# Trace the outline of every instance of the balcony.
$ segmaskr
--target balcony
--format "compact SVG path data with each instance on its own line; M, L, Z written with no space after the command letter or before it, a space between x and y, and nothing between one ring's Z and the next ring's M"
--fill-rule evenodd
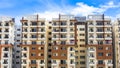
M61 33L65 33L66 32L67 34L67 30L61 30Z
M96 50L94 48L90 48L88 49L90 52L94 52Z
M9 48L4 48L3 51L9 51Z
M22 64L27 64L27 62L25 61L23 61Z
M102 28L101 30L97 30L96 32L103 32Z
M9 32L9 30L5 30L4 32Z
M97 26L103 26L105 24L102 22L100 22L95 25Z
M9 26L9 24L7 23L3 26Z
M30 32L37 32L37 30L30 30Z
M59 22L55 22L54 21L53 26L59 26L60 25Z
M94 30L92 29L90 29L89 32L94 32Z
M6 36L3 38L7 39L10 37Z
M28 23L23 23L23 26L28 26Z
M106 30L105 33L112 33L112 31L108 30Z
M89 64L95 64L95 62L89 62Z
M22 58L26 58L28 56L25 54L23 54Z
M94 37L93 36L89 36L89 39L93 39Z
M37 26L37 22L31 22L30 26Z
M59 29L55 29L54 28L53 33L59 32Z
M8 55L5 55L2 57L7 58L8 58Z
M3 64L7 64L9 63L4 61Z

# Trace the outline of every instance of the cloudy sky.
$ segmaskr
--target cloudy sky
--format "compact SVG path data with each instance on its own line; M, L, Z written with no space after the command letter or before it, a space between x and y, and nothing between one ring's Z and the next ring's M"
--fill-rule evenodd
M18 21L22 16L34 14L38 14L42 17L46 17L49 18L54 17L58 17L59 12L61 14L70 14L78 16L85 16L89 14L104 14L113 18L118 17L120 17L120 0L0 0L0 16L8 16L15 17L17 20Z

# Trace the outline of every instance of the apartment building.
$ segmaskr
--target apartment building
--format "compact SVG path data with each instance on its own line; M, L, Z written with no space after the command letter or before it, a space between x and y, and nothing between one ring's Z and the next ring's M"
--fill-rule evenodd
M119 68L120 66L120 19L118 18L115 22L113 26L113 32L114 30L113 36L114 34L114 42L113 40L114 44L114 68Z
M21 21L22 25L22 36L21 40L22 42L20 46L21 46L21 54L22 52L21 56L22 55L21 59L22 65L21 63L21 68L45 68L45 63L44 56L45 58L44 53L45 55L44 50L46 48L44 48L47 42L46 36L47 36L46 26L47 24L44 18L41 18L37 15L31 15L23 17Z
M12 49L14 42L14 18L3 16L5 17L0 17L0 68L12 68Z
M15 35L14 33L15 37L14 42L15 40L14 44L13 51L13 59L14 57L13 62L13 67L11 68L21 68L21 46L20 48L21 40L21 34L22 30L21 25L15 25Z
M112 34L112 30L111 19L109 18L107 18L103 15L89 15L87 21L87 40L88 38L87 45L87 57L86 55L87 59L87 68L113 68L113 45L112 42L113 44L112 36L113 38Z
M75 48L74 50L75 43L74 30L75 30L74 26L75 22L75 19L73 15L59 15L59 17L57 18L53 18L52 21L52 48L53 46L52 51L52 68L76 68L75 65Z
M86 35L87 30L86 25L87 25L86 21L86 17L76 17L75 30L75 44L76 42L75 49L75 53L76 61L75 59L76 63L76 68L86 68L86 61L87 63L86 59L87 55L86 57L86 45L87 41L86 37L87 33Z
M70 15L59 15L59 18L53 18L52 21L48 21L43 18L40 18L39 15L29 15L31 16L27 16L23 17L21 21L22 25L22 39L21 37L22 44L20 45L21 47L21 52L22 56L21 59L22 65L21 63L21 68L75 68L75 52L74 48L75 44L74 25L75 21L74 16Z
M76 17L72 15L59 15L59 17L57 18L52 18L52 20L50 21L48 21L44 18L40 18L40 16L38 15L31 15L27 16L24 16L21 21L22 25L21 40L20 48L21 46L21 68L113 68L113 63L117 65L119 57L119 52L118 47L119 41L116 42L115 40L119 40L118 39L116 35L119 35L119 32L115 32L113 35L112 28L111 19L103 15L88 15L88 17ZM117 57L112 55L117 54ZM119 29L118 26L115 30ZM114 49L114 46L113 45L117 45Z

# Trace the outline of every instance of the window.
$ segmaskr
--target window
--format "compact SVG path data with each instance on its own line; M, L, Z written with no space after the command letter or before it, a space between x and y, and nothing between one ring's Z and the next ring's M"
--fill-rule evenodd
M42 68L44 68L44 66L39 67Z
M4 68L8 68L8 66L4 66Z
M6 21L5 26L9 26L9 23L7 22Z
M44 34L41 34L41 38L44 38L45 37Z
M66 60L61 60L61 64L66 64Z
M40 64L44 64L44 60L40 60Z
M106 56L111 56L111 53L107 53Z
M20 29L17 29L17 31L20 31Z
M23 57L27 57L27 54L25 53L23 53Z
M92 32L94 31L93 28L90 28L89 31Z
M91 56L89 57L94 57L94 54L92 53L88 54Z
M31 28L31 32L36 32L37 30L37 28Z
M31 35L31 38L37 38L37 35Z
M61 47L61 50L66 50L66 47Z
M4 38L9 38L8 34L5 34Z
M85 36L85 34L80 34L80 36Z
M31 64L36 64L36 60L31 60Z
M5 40L5 44L8 44L10 42L7 40Z
M27 51L27 47L23 47L23 50L26 51Z
M70 60L70 64L74 64L74 60Z
M66 54L64 53L62 53L61 56L66 56Z
M80 56L80 59L85 59L85 56Z
M103 64L103 60L98 60L98 64Z
M80 39L80 41L85 41L85 39Z
M98 53L98 56L103 56L103 53Z
M36 68L36 66L32 66L31 68Z
M5 46L4 51L9 51L9 49L10 48L6 47Z
M36 41L32 41L32 44L36 44Z
M3 62L3 64L8 64L8 59L4 59Z
M8 53L4 53L4 57L8 58L6 57L8 57Z
M60 23L62 24L60 25L64 25L68 24L64 21Z
M9 29L5 29L5 32L9 32Z
M57 63L56 60L53 60L53 63L56 64Z
M91 44L93 44L93 41L91 40L88 42Z
M32 46L32 50L35 50L37 48L33 47Z
M19 64L19 62L16 62L16 64Z
M49 27L50 30L52 27Z
M93 22L89 22L89 25L93 25Z
M80 50L81 53L85 53L85 50Z
M53 56L58 56L58 53L53 53Z
M20 56L16 56L16 58L20 58Z
M31 56L36 56L36 54L35 53L31 53Z
M41 22L41 25L45 25L45 23L43 22Z
M54 50L58 50L58 47L56 46L53 47Z
M31 22L31 25L35 26L36 24L37 26L37 22Z
M85 30L85 28L81 28L78 30L83 31Z
M74 25L74 23L72 22L70 22L70 25Z
M112 48L110 47L106 47L106 50L110 50Z
M43 52L42 54L41 52L40 56L44 56Z
M100 46L99 45L98 50L103 50L103 48L104 47Z
M85 64L85 61L80 61L80 64Z
M61 44L64 44L62 45L66 44L66 41L61 41Z
M26 68L26 66L23 66L23 68Z

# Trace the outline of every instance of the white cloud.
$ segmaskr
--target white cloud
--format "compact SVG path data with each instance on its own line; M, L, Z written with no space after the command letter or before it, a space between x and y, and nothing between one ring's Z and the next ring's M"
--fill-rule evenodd
M98 8L91 6L88 5L81 2L79 3L77 3L77 7L76 7L70 11L71 14L78 15L87 15L95 12Z
M93 6L90 6L82 2L80 2L76 3L76 6L72 7L74 6L65 6L61 7L61 5L57 5L53 3L54 4L48 4L50 9L44 12L40 13L38 11L37 15L38 14L42 17L50 19L53 18L58 17L58 15L59 13L66 14L78 15L85 16L91 14L104 14L102 13L107 12L108 9L115 8L119 8L120 7L120 3L115 4L113 1L109 1L108 3L98 5L97 7Z

